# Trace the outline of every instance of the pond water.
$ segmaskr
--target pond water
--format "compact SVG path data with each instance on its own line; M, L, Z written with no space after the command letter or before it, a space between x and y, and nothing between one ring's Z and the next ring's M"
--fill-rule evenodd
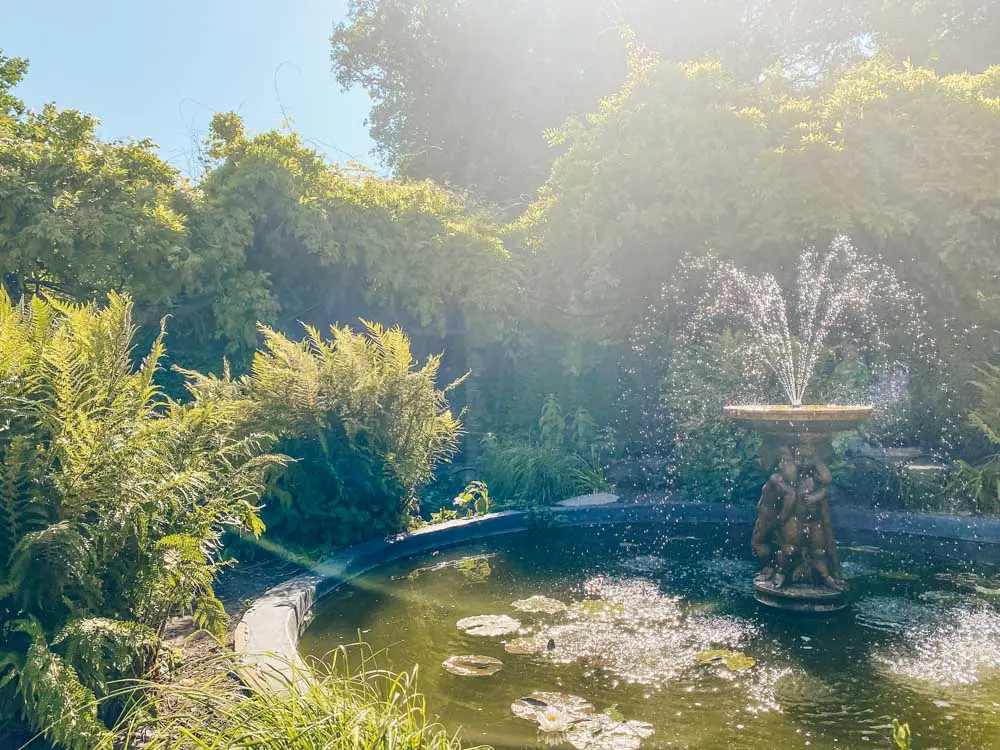
M550 746L572 748L806 748L820 749L893 748L890 723L895 716L911 725L914 750L1000 749L1000 572L988 562L974 567L859 546L840 549L855 601L849 610L823 617L784 614L763 609L752 598L753 563L746 554L748 529L715 528L711 534L635 526L559 529L509 535L392 564L360 578L323 599L301 643L302 653L317 656L361 638L383 653L378 664L399 670L418 665L419 683L431 713L468 743L485 743L499 749ZM441 666L450 656L489 656L504 665L488 676L458 676ZM550 696L538 696L512 711L512 703L538 692L567 694L584 700L568 707ZM484 621L458 621L480 615L507 616ZM496 662L486 661L482 672L492 672Z

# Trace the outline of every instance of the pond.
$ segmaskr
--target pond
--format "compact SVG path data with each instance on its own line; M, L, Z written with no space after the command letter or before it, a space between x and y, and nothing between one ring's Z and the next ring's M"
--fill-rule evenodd
M826 616L793 615L764 609L753 600L747 528L702 527L696 532L654 526L563 528L510 535L389 565L342 587L320 602L300 645L301 653L318 656L361 638L380 651L379 665L401 670L417 665L429 711L469 743L486 743L499 749L547 746L574 748L892 748L891 721L896 717L911 724L915 749L1000 749L1000 570L988 561L972 565L864 546L841 548L854 603L846 611ZM482 656L490 659L452 662L455 672L467 666L474 676L454 674L442 665L453 656ZM914 552L926 546L912 539Z

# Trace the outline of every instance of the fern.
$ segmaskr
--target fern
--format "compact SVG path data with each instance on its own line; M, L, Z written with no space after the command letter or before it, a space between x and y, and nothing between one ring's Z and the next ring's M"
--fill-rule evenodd
M556 395L550 394L543 402L539 416L537 440L500 440L489 434L484 440L480 467L493 496L502 504L532 507L545 507L579 493L610 489L599 460L596 444L596 425L588 413L581 409L574 412L569 432Z
M114 719L105 703L100 717L95 707L112 680L140 675L152 662L163 625L173 612L192 611L200 625L219 633L226 618L211 586L220 567L221 536L226 528L258 535L263 529L256 503L268 473L284 459L266 452L274 439L246 426L243 413L232 399L208 398L183 405L162 397L155 379L163 353L163 328L139 367L133 365L131 302L112 294L105 307L59 303L36 297L28 304L15 305L0 292L0 497L0 713L16 713L63 748L110 747L103 719Z
M413 357L409 340L402 330L367 322L363 333L334 325L327 340L314 328L306 326L302 341L294 341L271 329L262 326L263 348L255 356L249 376L234 380L226 373L220 379L187 372L196 403L229 403L242 413L247 426L258 425L282 437L281 451L297 459L286 471L269 476L266 515L273 529L300 544L344 545L370 534L403 530L415 508L417 491L431 479L436 465L454 455L462 424L448 407L446 391L435 386L441 359L433 356L421 365Z
M112 735L97 716L97 701L94 693L82 684L74 670L61 658L42 643L35 643L29 648L26 661L20 675L20 689L26 714L32 717L32 722L46 737L69 750L112 750Z

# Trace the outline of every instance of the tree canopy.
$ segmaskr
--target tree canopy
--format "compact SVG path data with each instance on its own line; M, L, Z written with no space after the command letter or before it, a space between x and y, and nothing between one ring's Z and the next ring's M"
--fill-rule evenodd
M448 193L429 182L399 182L328 164L293 133L273 131L252 136L245 132L239 117L229 114L214 117L209 142L210 167L199 187L199 200L190 221L189 248L199 266L185 309L177 311L184 323L223 340L229 353L254 350L258 321L287 328L305 322L351 321L363 316L395 322L401 320L442 331L449 311L455 307L481 312L484 322L497 296L481 294L478 284L483 275L494 275L507 256L496 225L456 194Z
M545 178L556 152L547 147L542 132L595 108L602 97L614 94L627 78L621 29L632 29L640 43L670 61L717 59L739 80L755 82L763 71L778 67L786 78L801 85L815 85L876 54L943 72L978 72L999 61L1000 8L989 0L817 0L556 0L540 3L529 0L351 0L347 19L336 27L332 40L332 58L341 85L363 87L374 99L369 121L379 156L400 174L432 179L466 189L502 205L509 214L517 214Z
M100 296L113 289L127 289L146 305L162 308L182 287L189 255L185 243L186 215L190 208L189 195L176 170L160 159L150 141L105 142L96 135L97 119L90 115L49 105L37 112L28 111L10 91L28 70L26 61L0 55L0 254L3 258L2 283L15 298L26 292L52 291L78 300Z
M868 251L881 253L947 315L977 316L979 295L997 295L1000 194L996 165L1000 157L1000 66L975 75L938 76L931 70L872 61L854 68L820 92L803 95L778 76L756 84L739 81L718 64L673 64L636 53L630 78L620 95L606 100L597 113L567 126L554 137L566 146L540 196L521 221L538 270L526 275L560 291L560 295L545 294L546 305L602 314L603 334L619 341L644 313L641 300L655 299L683 254L711 248L747 264L769 269L787 268L803 243L824 244L839 231L853 235Z
M493 327L501 320L495 313L505 296L482 291L481 280L489 275L498 284L506 255L499 227L469 201L430 182L386 180L366 172L329 164L292 132L247 133L238 115L221 113L213 119L207 145L207 169L198 186L189 185L161 158L150 141L106 142L98 137L95 117L50 105L31 113L10 92L28 68L24 60L0 57L0 97L0 246L3 284L12 297L45 293L76 300L96 299L114 289L133 296L139 321L149 325L166 313L174 317L175 355L186 363L217 368L223 354L247 362L258 341L257 323L293 329L299 320L324 325L332 321L352 322L361 316L443 332L449 315L459 308L465 318Z

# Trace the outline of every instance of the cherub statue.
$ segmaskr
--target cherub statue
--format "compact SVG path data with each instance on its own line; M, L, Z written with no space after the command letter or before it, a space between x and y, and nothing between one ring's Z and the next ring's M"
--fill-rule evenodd
M752 536L752 548L760 567L760 576L769 581L781 572L776 567L777 561L776 556L777 537L789 518L793 516L797 500L796 485L798 470L791 450L787 447L781 449L779 460L776 468L763 487L757 508L757 517Z
M815 578L832 589L841 590L847 588L842 578L839 556L834 539L828 497L832 477L828 468L820 459L816 459L811 466L811 472L802 479L800 487L805 544L793 576L796 581L808 581Z

